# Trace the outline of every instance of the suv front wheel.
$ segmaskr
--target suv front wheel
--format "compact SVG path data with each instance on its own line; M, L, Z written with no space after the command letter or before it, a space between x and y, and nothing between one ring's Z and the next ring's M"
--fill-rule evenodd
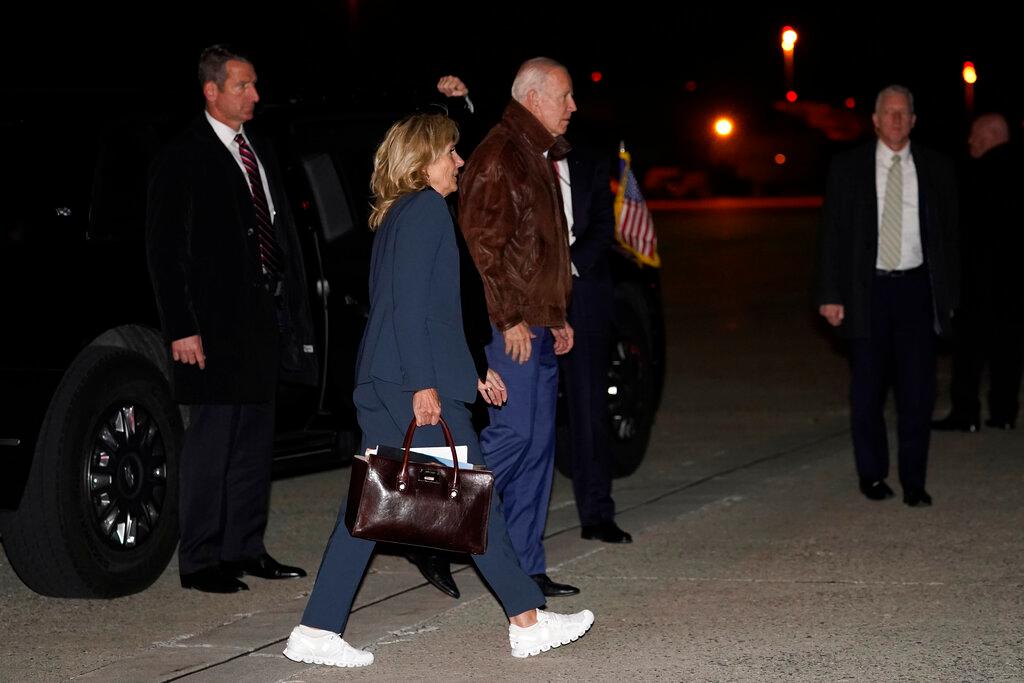
M182 442L182 423L165 378L145 357L127 349L92 345L82 351L65 374L44 417L28 481L18 510L4 519L3 540L11 564L25 584L42 595L72 598L116 597L141 591L154 582L169 562L177 543L177 458Z

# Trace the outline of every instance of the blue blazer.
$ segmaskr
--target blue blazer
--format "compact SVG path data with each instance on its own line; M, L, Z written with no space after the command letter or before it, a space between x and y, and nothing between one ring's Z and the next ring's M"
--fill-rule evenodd
M433 386L441 396L465 402L474 402L477 389L477 376L464 334L459 289L459 257L452 220L444 200L435 190L430 188L402 197L392 206L375 235L372 251L369 283L370 301L369 318L359 350L356 375L357 385L378 380L399 385L405 391L413 392Z

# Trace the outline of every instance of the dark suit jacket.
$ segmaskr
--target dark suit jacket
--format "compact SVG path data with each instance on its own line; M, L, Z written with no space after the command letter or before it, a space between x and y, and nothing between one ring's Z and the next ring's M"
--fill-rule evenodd
M573 278L573 287L570 304L570 322L581 331L606 332L612 316L614 290L609 267L609 251L614 240L614 199L609 186L609 166L575 149L567 156L569 168L575 241L570 248L572 262L580 275Z
M839 334L850 339L870 337L870 301L877 256L878 216L875 176L876 140L835 157L829 171L823 217L820 234L816 304L842 304L846 310L844 320L838 329ZM931 285L935 314L934 329L944 336L950 332L951 319L959 298L959 269L957 245L958 208L955 176L951 162L939 153L912 142L911 151L918 179L920 224L923 254Z
M1024 158L1016 145L1008 143L990 149L979 159L970 161L963 176L961 235L962 264L964 269L961 301L964 308L984 319L1024 322L1024 278L1019 263L1024 247L1024 227L1022 223L1022 192L1024 188Z
M399 385L409 392L434 387L441 396L469 403L475 400L477 378L463 330L459 289L459 256L451 218L444 199L430 188L401 197L391 208L376 233L371 256L370 281L370 314L358 355L356 377L357 385L377 380Z
M274 397L280 361L286 359L281 379L316 385L317 367L302 255L271 147L246 127L246 133L266 171L276 212L275 230L286 261L284 301L290 322L282 333L286 348L279 349L277 302L264 288L256 242L256 218L248 183L236 161L216 135L205 116L200 116L161 152L151 170L147 209L147 249L149 265L165 337L168 342L197 334L201 335L207 368L173 363L175 398L182 403L243 403L268 401Z

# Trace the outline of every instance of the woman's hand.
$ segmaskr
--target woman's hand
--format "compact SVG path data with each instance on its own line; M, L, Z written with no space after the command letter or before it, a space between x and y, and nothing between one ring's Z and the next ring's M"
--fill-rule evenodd
M413 411L417 426L432 425L437 425L441 415L441 407L438 393L435 388L427 388L414 393L413 398Z
M488 369L486 375L486 381L478 380L478 390L485 401L489 404L497 406L503 405L507 400L507 389L502 379L498 373L492 369Z

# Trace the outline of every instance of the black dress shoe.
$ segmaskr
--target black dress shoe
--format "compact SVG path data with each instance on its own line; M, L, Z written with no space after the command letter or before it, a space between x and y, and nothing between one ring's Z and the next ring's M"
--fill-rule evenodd
M980 431L980 421L978 418L966 419L951 413L945 418L938 420L931 421L931 429L938 431L960 431L972 433Z
M994 428L1008 431L1015 429L1015 421L1009 420L998 420L991 418L985 421L985 425Z
M919 490L908 490L904 492L903 498L903 502L910 507L927 506L932 506L932 498L925 490L921 489Z
M554 582L545 574L530 575L540 588L545 597L558 597L578 594L580 589L571 585Z
M248 585L225 572L219 567L208 567L198 571L181 575L180 579L182 588L197 590L210 593L233 593L248 590Z
M631 535L619 528L615 522L608 520L595 525L583 525L581 528L581 538L588 540L597 540L609 543L631 543L632 539Z
M274 580L279 579L299 578L307 576L306 571L298 567L285 565L278 562L268 554L265 553L259 557L254 559L236 562L227 562L223 563L226 570L238 577L245 575L255 576L261 578Z
M884 480L872 481L860 480L859 488L863 495L872 500L880 501L892 497L894 494L893 490L888 486Z
M432 585L442 592L456 599L460 597L460 592L452 576L448 559L440 555L426 551L410 551L406 555L409 560L416 565L424 578Z

